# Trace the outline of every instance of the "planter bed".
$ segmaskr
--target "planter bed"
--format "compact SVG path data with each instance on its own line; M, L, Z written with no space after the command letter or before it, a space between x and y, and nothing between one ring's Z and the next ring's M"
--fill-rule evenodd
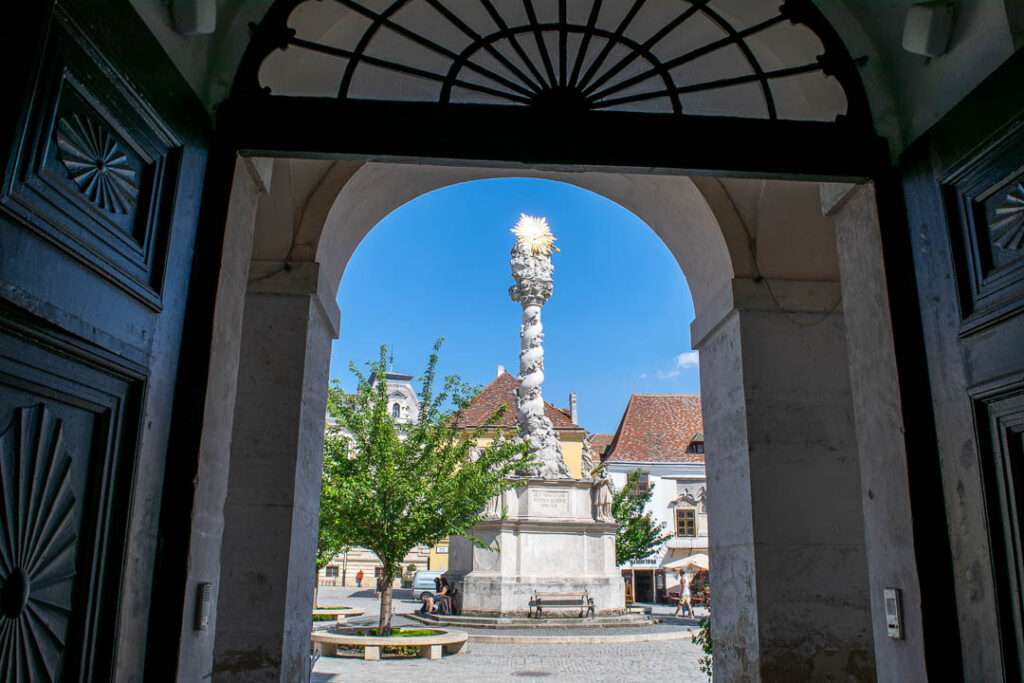
M373 629L347 629L343 632L319 632L311 634L311 648L320 650L322 656L337 656L356 655L361 649L364 660L379 660L388 648L404 648L397 655L415 656L431 659L440 659L443 654L455 654L465 651L465 644L469 635L463 631L444 629L408 629L409 635L402 635L398 629L393 629L394 635L387 637L368 635Z

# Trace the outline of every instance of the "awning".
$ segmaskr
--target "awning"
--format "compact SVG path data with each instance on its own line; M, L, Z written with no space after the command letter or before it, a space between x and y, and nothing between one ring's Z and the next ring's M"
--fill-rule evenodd
M700 570L705 571L709 570L709 556L703 553L698 553L661 565L665 569L674 569L688 571L696 571Z

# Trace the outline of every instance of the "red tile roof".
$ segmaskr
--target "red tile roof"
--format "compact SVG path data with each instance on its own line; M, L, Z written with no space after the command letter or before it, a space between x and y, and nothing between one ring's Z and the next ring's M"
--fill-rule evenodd
M598 455L603 455L614 438L613 434L598 433L596 434L591 434L589 437L592 448L596 451Z
M687 451L692 442L703 442L703 428L700 396L680 394L633 394L610 446L606 451L602 460L641 462L704 462L704 454Z
M458 420L458 427L463 428L470 428L482 425L497 410L503 405L508 406L504 413L498 426L508 429L516 429L516 391L520 383L517 379L507 372L503 372L480 392L466 408ZM583 430L571 421L568 412L545 402L545 414L551 421L556 430Z

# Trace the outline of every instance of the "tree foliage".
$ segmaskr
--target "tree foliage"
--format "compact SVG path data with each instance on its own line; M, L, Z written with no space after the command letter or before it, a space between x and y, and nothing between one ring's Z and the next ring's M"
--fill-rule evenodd
M649 512L645 512L645 508L652 496L654 485L649 486L646 491L638 492L634 490L644 473L638 469L629 473L625 486L613 494L612 513L619 526L616 535L616 563L621 565L648 557L660 547L671 535L663 534L665 523L655 523Z
M713 647L711 631L711 619L710 615L706 615L698 621L699 628L698 632L691 636L691 642L699 646L703 654L698 660L698 665L701 672L706 674L710 683L713 679Z
M436 369L441 340L436 341L419 390L420 412L415 420L407 424L396 423L388 409L386 371L387 348L382 346L379 360L370 364L366 375L350 364L359 386L355 394L344 394L336 380L329 389L328 411L331 419L325 434L323 500L327 501L321 512L321 524L343 544L364 547L375 553L383 566L380 627L381 633L390 633L392 579L400 574L402 561L415 545L432 546L454 534L468 536L469 528L482 519L485 502L512 486L508 477L532 462L526 454L527 446L500 436L485 447L477 445L484 428L467 433L456 426L460 414L477 392L455 376L445 377L438 392ZM501 410L485 422L497 425Z

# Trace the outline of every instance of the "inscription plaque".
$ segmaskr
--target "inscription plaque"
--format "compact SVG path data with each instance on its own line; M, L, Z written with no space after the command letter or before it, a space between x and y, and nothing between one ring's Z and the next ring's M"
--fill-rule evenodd
M568 515L569 509L568 491L534 491L531 496L531 512L538 514L551 516L560 515Z

